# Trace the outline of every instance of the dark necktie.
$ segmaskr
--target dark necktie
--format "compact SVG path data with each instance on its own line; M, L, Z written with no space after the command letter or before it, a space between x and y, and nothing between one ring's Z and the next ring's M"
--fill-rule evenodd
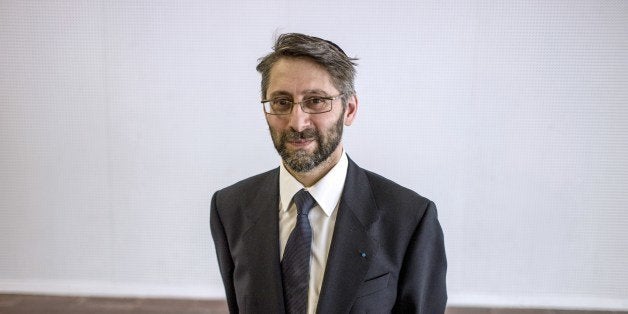
M315 201L308 191L303 189L296 193L293 199L297 207L297 219L296 224L288 239L281 264L285 306L287 314L306 313L308 301L308 293L310 269L310 260L312 233L308 217L309 210L315 205Z

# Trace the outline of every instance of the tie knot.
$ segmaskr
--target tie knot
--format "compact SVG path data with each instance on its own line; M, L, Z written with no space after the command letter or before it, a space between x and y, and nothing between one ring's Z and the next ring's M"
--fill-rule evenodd
M314 208L315 201L311 194L306 190L302 189L296 193L293 198L293 200L295 203L297 207L297 211L299 215L308 215L309 211L313 206Z

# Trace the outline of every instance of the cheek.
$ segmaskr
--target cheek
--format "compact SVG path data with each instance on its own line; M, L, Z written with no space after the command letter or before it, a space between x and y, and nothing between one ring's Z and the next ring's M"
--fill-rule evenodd
M269 128L276 130L280 130L284 127L283 126L280 119L276 119L278 118L271 116L266 118L267 126L268 124Z
M271 118L266 120L271 136L274 142L275 142L279 141L282 135L286 130L286 124L281 122L276 119Z
M281 118L278 116L268 115L266 118L266 123L268 123L268 127L269 126L276 129L281 129L285 128L288 123L288 119Z

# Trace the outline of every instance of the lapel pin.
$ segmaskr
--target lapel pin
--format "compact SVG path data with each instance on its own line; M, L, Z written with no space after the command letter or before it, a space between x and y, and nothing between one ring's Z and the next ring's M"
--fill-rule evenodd
M360 255L362 258L366 258L367 254L364 252L360 251Z

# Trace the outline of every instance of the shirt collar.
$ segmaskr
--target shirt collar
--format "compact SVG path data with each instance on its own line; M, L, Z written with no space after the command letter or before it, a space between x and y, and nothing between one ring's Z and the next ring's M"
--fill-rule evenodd
M344 187L348 166L348 159L344 150L339 161L327 174L311 187L306 188L314 198L319 206L320 206L327 216L331 216L339 201ZM281 162L280 169L280 210L287 211L290 207L293 196L300 190L305 187L290 174Z

